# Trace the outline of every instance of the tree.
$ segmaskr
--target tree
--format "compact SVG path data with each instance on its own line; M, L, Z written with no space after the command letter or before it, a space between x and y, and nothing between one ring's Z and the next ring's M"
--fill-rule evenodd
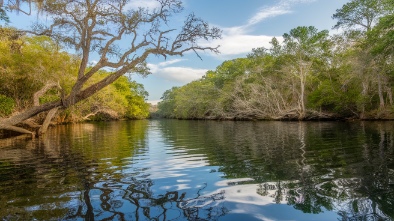
M371 40L367 43L374 43L374 47L372 52L376 55L381 54L385 56L392 56L394 53L394 29L393 31L394 23L394 15L391 15L393 14L382 17L379 21L379 22L369 34L368 38Z
M63 0L57 1L49 0L43 2L41 7L42 12L47 14L52 22L49 26L37 24L31 33L49 36L56 40L76 49L80 53L81 59L77 73L77 78L70 92L62 95L60 100L43 104L29 108L14 116L0 120L0 129L5 129L28 133L34 133L15 126L19 123L32 117L42 112L63 108L67 108L91 96L127 73L136 72L144 75L149 73L145 60L152 55L167 57L168 56L181 56L185 53L190 51L194 52L207 50L218 53L218 47L203 47L199 45L200 40L207 41L221 37L221 32L219 28L209 26L206 22L192 14L188 16L178 34L174 34L177 28L169 28L171 15L182 12L182 2L178 0L156 0L159 5L156 9L143 8L129 9L130 0L107 1L103 0L81 0L73 1ZM113 73L98 82L88 86L85 85L98 71L106 68L114 69ZM98 61L93 67L89 67L89 59L94 52L100 56Z
M394 0L353 0L346 4L333 15L333 19L338 19L338 21L334 28L344 27L354 29L359 29L361 26L361 33L353 45L359 51L354 63L355 66L362 75L362 82L363 88L361 93L361 97L364 98L370 97L367 95L369 85L376 85L379 99L379 109L384 111L385 107L384 91L388 95L391 104L393 102L391 88L386 84L389 80L385 72L387 72L386 64L387 62L385 58L373 52L377 41L374 35L379 35L374 27L378 23L380 18L384 17L388 18L393 13L394 5ZM365 107L365 101L362 101L361 113L361 117L364 117ZM382 47L378 46L375 47L375 51L380 51L376 48ZM389 46L384 44L382 45Z
M193 81L178 89L178 90L175 96L175 106L174 113L177 118L188 119L200 119L213 117L216 108L217 100L219 96L218 92L213 83L207 80L199 80Z
M311 26L307 27L303 26L290 30L290 32L283 35L284 39L282 48L284 65L284 71L294 77L299 81L298 94L298 106L299 118L302 119L306 116L306 91L307 78L311 75L314 65L325 56L330 46L328 39L328 30L319 31L314 27Z
M17 105L16 107L18 111L33 105L34 102L32 98L34 94L46 85L55 87L60 86L65 89L71 86L75 78L75 71L78 66L78 59L65 52L61 52L58 45L48 37L42 36L29 37L22 35L16 30L8 28L0 28L0 59L2 62L0 70L0 93L14 99ZM51 87L46 88L51 90ZM44 89L43 93L47 92Z
M391 3L389 2L392 0L353 0L345 4L341 9L337 9L335 14L331 17L334 19L337 19L338 21L334 28L338 28L342 27L349 28L356 28L361 27L362 30L368 31L372 29L373 25L377 22L380 17L388 12L388 7Z
M161 96L162 101L158 103L158 114L163 117L174 118L175 116L174 110L175 110L176 101L175 97L179 90L179 87L174 87L164 92L162 98Z
M222 97L224 109L228 116L234 117L238 119L278 119L286 115L287 110L292 109L287 104L288 87L289 89L288 79L284 78L285 75L281 74L276 70L281 68L276 65L278 60L273 53L269 53L270 50L263 48L252 49L252 53L248 54L244 62L238 62L233 65L238 65L238 68L233 67L233 69L241 69L242 71L236 76L232 78L232 82L222 89ZM275 38L272 42L275 44Z
M224 61L221 65L217 67L215 71L209 71L206 75L206 79L210 79L210 81L213 81L216 87L220 89L226 86L227 83L233 82L236 77L244 75L248 73L249 71L250 63L250 59L244 58L238 58L232 60Z
M148 94L144 89L142 85L130 80L126 77L122 76L113 83L104 88L90 97L78 103L68 110L66 114L59 114L62 116L58 120L59 122L70 120L74 122L82 120L109 120L125 118L132 119L137 119L146 118L149 114L149 105L145 101ZM94 83L111 74L107 72L103 72L97 75Z

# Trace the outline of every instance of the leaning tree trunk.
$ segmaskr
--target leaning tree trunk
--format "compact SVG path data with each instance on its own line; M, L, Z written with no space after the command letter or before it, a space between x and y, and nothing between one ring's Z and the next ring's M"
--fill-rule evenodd
M17 132L30 134L35 137L35 132L27 130L23 128L15 126L15 125L19 124L28 119L33 117L42 112L50 111L47 116L42 129L40 130L38 135L45 133L51 120L59 108L67 108L93 95L98 91L112 83L117 79L123 75L128 69L122 69L110 75L98 82L88 87L81 91L78 87L74 87L71 93L67 97L62 99L63 100L48 103L37 106L34 106L16 115L4 119L0 119L0 129L15 131ZM36 93L34 97L35 103L37 105L39 95L45 94L42 92L49 89L50 87L45 86L45 88ZM76 84L80 84L79 79ZM53 110L52 112L49 110Z
M48 113L45 119L43 124L38 131L38 135L40 135L45 134L51 121L60 107L56 107L52 109L48 112Z
M20 113L11 117L3 119L0 120L0 129L15 131L17 132L30 134L35 137L35 133L34 131L30 131L20 127L14 126L38 114L43 112L48 111L54 108L60 107L62 106L62 102L60 101L56 101L58 102L53 102L45 104L39 106L35 106Z

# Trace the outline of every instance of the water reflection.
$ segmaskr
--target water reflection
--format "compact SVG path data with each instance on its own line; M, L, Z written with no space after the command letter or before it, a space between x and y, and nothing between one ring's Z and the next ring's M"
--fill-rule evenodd
M183 125L170 121L161 123L168 140L173 140L174 145L189 148L191 153L205 152L208 156L210 165L220 165L219 170L226 179L243 178L248 178L247 185L243 183L238 189L249 190L248 199L258 204L270 198L271 203L280 203L290 205L304 213L319 214L325 211L336 211L340 220L391 220L394 216L394 196L393 123L389 122L371 123L373 122L347 123L264 122L182 122ZM253 193L253 189L249 183L258 184L253 185L257 194L264 198L257 198ZM177 137L189 137L188 144ZM167 127L176 128L171 130Z
M143 220L216 220L227 213L226 209L216 203L224 198L224 192L219 192L208 195L202 193L206 188L207 184L198 185L186 191L179 187L159 185L159 189L165 186L164 190L158 190L154 180L166 177L159 173L158 168L149 156L149 148L147 142L151 139L147 137L148 121L97 124L88 124L61 126L50 132L47 136L37 140L16 139L11 142L7 141L2 147L0 157L0 217L5 220ZM173 171L166 174L177 174L181 168L173 167L168 168L164 167L163 171ZM183 165L180 157L172 157L172 165ZM197 163L185 162L186 167L193 168L199 167ZM193 160L201 160L200 157L187 156Z
M42 139L31 140L27 139L0 141L0 217L5 220L291 220L393 220L394 214L394 158L393 122L369 122L347 123L324 122L239 122L186 121L160 120L68 125L54 128Z

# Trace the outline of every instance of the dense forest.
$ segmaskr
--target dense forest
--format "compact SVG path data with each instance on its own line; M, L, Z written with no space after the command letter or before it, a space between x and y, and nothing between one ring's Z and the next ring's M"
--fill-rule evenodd
M340 34L330 35L328 30L321 31L314 27L297 27L284 34L282 38L272 38L270 48L255 48L245 57L223 62L216 70L209 71L200 79L181 87L175 87L165 92L158 106L160 116L171 118L190 119L344 119L394 119L393 95L394 65L393 61L394 43L394 0L352 0L336 11L332 18L338 22L333 28L338 29Z
M66 52L50 38L45 36L27 36L16 30L11 28L2 27L0 30L0 58L1 62L0 71L0 117L7 117L19 111L34 105L46 103L60 99L64 93L68 93L71 89L77 77L77 70L80 62L80 58ZM149 105L145 101L148 95L144 89L143 85L123 76L91 97L58 113L55 117L54 121L58 123L71 122L76 122L86 120L110 120L123 118L134 119L146 118L149 114ZM97 74L89 84L93 84L111 74L104 70ZM39 115L35 120L42 120ZM30 123L35 122L31 120Z

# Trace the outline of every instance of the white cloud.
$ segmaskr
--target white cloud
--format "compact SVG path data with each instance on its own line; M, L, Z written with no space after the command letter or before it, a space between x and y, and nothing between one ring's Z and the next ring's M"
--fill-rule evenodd
M219 49L221 53L216 55L212 53L212 55L225 60L229 57L236 55L245 54L251 52L253 48L263 47L270 48L270 42L274 36L258 35L245 35L239 34L237 35L224 35L222 39L219 39L209 43L203 43L207 45L205 46L212 45L220 45ZM283 37L280 36L275 36L280 42Z
M275 17L286 14L292 13L291 7L296 4L310 3L315 1L317 0L282 0L276 5L275 5L268 7L264 7L259 10L256 14L252 16L244 26L242 26L242 29L245 29L250 26L254 25L263 21L267 19Z
M164 79L181 83L187 83L194 80L200 79L208 70L206 69L195 69L187 67L164 67L166 68L158 69L160 70L156 73L156 77L157 76Z
M277 4L272 6L260 8L254 15L249 18L245 24L241 26L227 27L220 27L223 31L222 39L218 39L208 43L204 42L199 43L203 46L213 46L220 45L219 51L222 53L218 54L211 53L209 54L221 60L225 60L230 59L236 56L243 55L252 51L253 48L263 47L268 48L270 47L270 42L274 36L280 41L283 40L281 36L253 35L249 34L251 30L252 26L271 18L282 15L292 13L291 8L297 4L310 3L317 0L282 0Z
M274 17L285 14L291 13L291 12L288 7L282 6L284 5L280 5L278 6L274 6L266 8L263 8L252 17L249 19L247 25L253 25L258 23L266 19Z
M153 74L157 77L161 78L165 80L174 81L178 83L187 83L194 80L200 79L208 70L206 69L196 69L188 67L179 67L169 66L171 65L182 61L185 59L175 59L167 61L156 64L148 64L148 66Z
M184 59L172 59L172 60L161 62L158 64L158 66L163 67L173 64L186 60Z

